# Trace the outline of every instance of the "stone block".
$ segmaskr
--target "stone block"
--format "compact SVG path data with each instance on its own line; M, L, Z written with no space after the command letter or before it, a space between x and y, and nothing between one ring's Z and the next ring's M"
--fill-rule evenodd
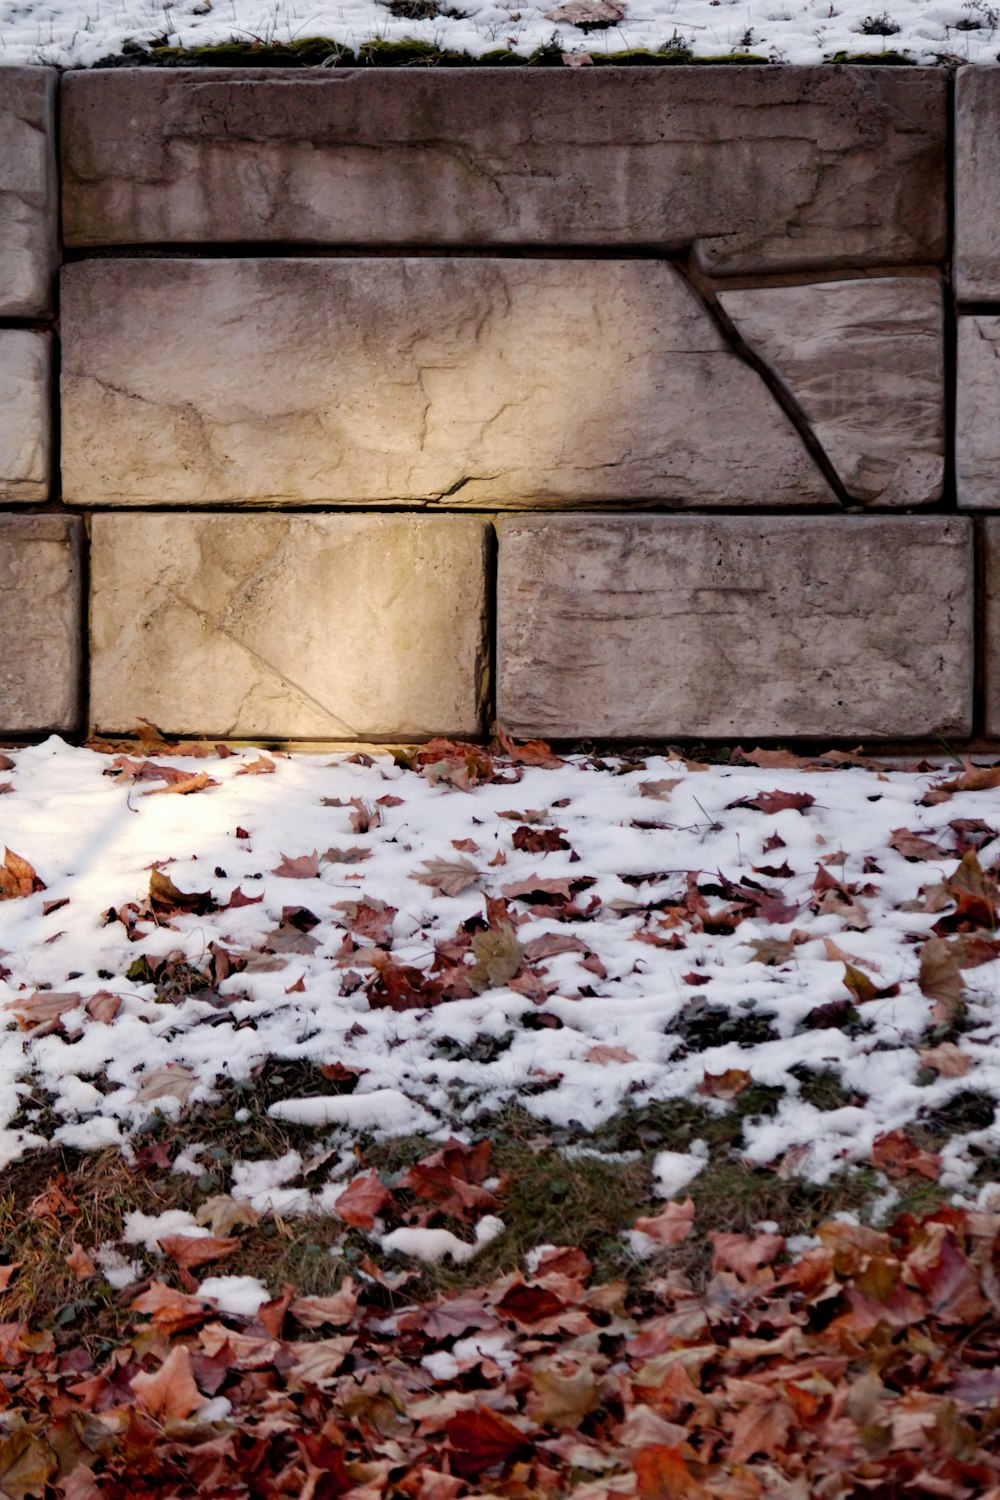
M0 502L39 502L49 499L51 428L50 405L50 338L47 334L21 329L0 329Z
M53 730L69 732L79 727L79 684L82 648L81 574L82 520L52 515L0 514L0 586L7 625L0 646L0 734L23 735Z
M956 429L955 437L957 494L959 506L968 509L1000 509L1000 316L968 315L958 319L957 356Z
M93 517L91 561L91 714L97 730L123 733L145 716L168 732L226 737L375 739L479 734L485 687L485 567L488 527L468 517L117 514Z
M67 74L63 93L64 233L69 245L266 242L360 246L644 246L658 253L694 248L702 268L721 274L821 266L881 265L941 260L946 246L946 79L939 69L738 68L701 66L657 69L240 71L224 70L99 70Z
M997 236L1000 225L1000 75L995 67L969 66L957 71L955 101L955 206L953 274L956 294L961 301L1000 301L1000 243Z
M988 517L982 523L982 537L984 545L985 575L984 647L985 655L984 684L985 688L985 733L992 737L1000 737L1000 517Z
M834 505L836 499L795 429L759 374L731 351L701 301L670 264L648 261L427 258L392 259L100 260L68 266L63 279L63 492L72 504L442 503L447 506L566 506L618 500L686 505Z
M968 518L836 517L671 517L566 515L506 517L499 522L498 641L498 720L513 735L555 738L717 738L744 741L749 737L892 740L969 732L971 719L973 574L971 524Z
M58 75L52 69L0 67L0 317L43 317L51 314L57 251L58 180L55 161L55 103Z
M943 483L945 435L942 291L937 279L898 277L863 279L722 293L720 303L749 347L768 364L791 395L830 460L849 496L865 505L920 506L940 500Z

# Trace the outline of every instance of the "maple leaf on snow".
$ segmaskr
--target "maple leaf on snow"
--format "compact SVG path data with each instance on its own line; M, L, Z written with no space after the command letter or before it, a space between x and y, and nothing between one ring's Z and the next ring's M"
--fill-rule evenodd
M437 896L455 897L478 883L480 876L478 868L472 861L463 858L458 860L432 859L423 862L423 871L411 874L410 878L415 881L431 888Z
M40 880L30 863L7 847L3 864L0 868L0 900L16 899L46 889L45 883Z
M315 850L308 854L295 857L290 857L282 853L280 863L270 873L283 878L296 879L310 879L319 875L319 852Z

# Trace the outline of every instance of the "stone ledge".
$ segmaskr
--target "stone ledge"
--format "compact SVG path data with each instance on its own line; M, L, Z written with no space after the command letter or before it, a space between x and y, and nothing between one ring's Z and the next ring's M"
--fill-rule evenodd
M12 735L39 734L48 731L71 732L79 728L79 680L81 664L81 562L84 523L76 517L0 514L0 588L8 624L16 620L16 628L5 629L0 647L0 732Z
M97 514L91 524L91 713L95 729L107 733L128 732L144 716L168 733L234 737L369 739L481 734L485 686L485 570L488 527L471 517Z
M57 238L58 178L55 157L55 105L59 74L48 68L0 68L0 290L0 317L48 318L52 311L55 274L58 262Z
M946 78L939 70L818 67L531 70L330 70L309 76L295 70L110 70L68 74L63 91L64 236L70 246L259 242L352 246L625 246L677 252L693 244L702 269L718 274L940 261L946 248Z
M993 67L969 66L958 70L955 88L955 141L954 184L955 210L953 270L956 296L963 301L1000 301L1000 247L995 229L1000 218L1000 72Z
M836 518L578 516L504 518L499 522L498 639L498 720L510 734L556 738L795 738L904 740L970 732L973 667L972 524L965 518L840 517Z

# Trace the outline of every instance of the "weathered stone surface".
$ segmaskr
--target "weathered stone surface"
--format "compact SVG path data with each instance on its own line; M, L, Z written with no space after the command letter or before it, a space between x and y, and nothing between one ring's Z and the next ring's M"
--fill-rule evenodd
M83 524L79 519L48 515L6 515L0 515L0 587L7 626L0 641L0 734L27 734L51 730L72 730L78 726L82 620L80 560Z
M717 272L938 261L945 251L946 79L939 70L817 67L534 70L351 70L315 74L189 70L110 70L67 74L63 95L64 231L70 245L251 241L341 245L501 245L646 246L658 252L695 245L702 266Z
M728 292L719 299L743 339L776 373L801 410L851 497L865 504L915 506L936 502L942 494L945 438L944 421L943 306L940 284L934 279L896 277Z
M985 696L986 734L1000 738L1000 518L989 517L982 524L985 558Z
M966 301L1000 299L1000 103L1000 73L994 68L969 66L959 70L956 81L955 114L955 209L953 274L957 297Z
M55 101L58 74L48 68L0 68L0 316L46 317L52 310L52 294L56 263L58 184L54 155Z
M708 505L834 504L836 500L790 422L758 374L731 352L700 301L671 266L651 260L402 259L102 260L67 267L63 285L63 488L71 503L441 502L452 506L568 505L609 500Z
M471 517L214 515L102 514L93 518L91 565L91 714L98 730L124 732L145 716L169 732L229 736L356 739L479 733L485 682L485 524Z
M958 319L956 419L956 480L959 506L970 509L1000 509L1000 317L968 315Z
M50 448L51 441L49 387L50 339L47 334L17 329L0 329L0 501L5 503L43 501L49 498Z
M967 518L790 517L726 518L567 515L505 518L499 522L498 645L498 719L508 733L552 737L743 737L751 736L894 739L969 731L971 717L973 582L971 524Z

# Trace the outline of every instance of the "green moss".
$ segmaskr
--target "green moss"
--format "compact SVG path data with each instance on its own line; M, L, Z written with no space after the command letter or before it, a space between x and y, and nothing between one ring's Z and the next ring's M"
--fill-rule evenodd
M477 62L479 66L495 67L510 66L528 66L528 59L507 49L495 49L481 55Z
M757 54L737 52L730 54L714 56L704 56L692 59L697 65L730 65L751 66L770 65L769 57Z
M357 52L358 63L363 65L392 66L472 66L475 60L467 54L443 50L430 43L406 39L394 42L380 39L362 45Z
M153 47L148 55L148 61L166 66L243 68L248 67L349 66L355 63L354 53L327 37L307 37L288 43L259 44L240 40L193 48Z
M828 61L832 64L846 64L890 66L915 66L914 60L897 52L891 51L872 53L859 53L851 54L844 51L835 53Z

